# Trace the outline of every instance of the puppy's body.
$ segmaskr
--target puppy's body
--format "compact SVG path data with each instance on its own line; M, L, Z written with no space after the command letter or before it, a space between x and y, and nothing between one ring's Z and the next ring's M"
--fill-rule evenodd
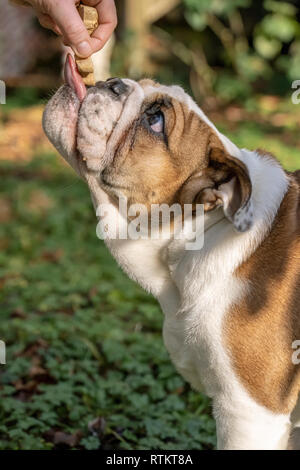
M200 250L187 252L185 241L173 238L157 240L132 240L106 239L107 246L128 275L157 298L165 315L163 335L166 346L177 369L195 389L202 390L213 398L214 413L217 423L218 447L225 449L275 449L286 448L291 426L291 413L295 409L300 386L299 366L292 364L292 342L300 338L299 286L299 178L285 173L276 160L262 153L240 150L219 132L190 98L179 87L164 87L147 80L139 84L123 79L123 91L116 97L111 94L110 85L90 89L82 105L67 86L57 93L46 109L44 125L49 138L89 185L95 207L105 204L109 207L109 220L128 225L128 220L119 220L116 198L125 195L130 203L165 204L201 201L206 209L204 220L204 247ZM164 117L164 132L158 132L160 122L152 119L153 114Z

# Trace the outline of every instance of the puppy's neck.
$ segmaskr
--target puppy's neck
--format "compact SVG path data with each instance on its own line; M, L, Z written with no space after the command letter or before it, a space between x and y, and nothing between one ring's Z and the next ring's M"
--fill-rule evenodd
M216 225L223 220L226 219L222 206L212 211L205 213L204 218L204 232L206 232L211 228Z

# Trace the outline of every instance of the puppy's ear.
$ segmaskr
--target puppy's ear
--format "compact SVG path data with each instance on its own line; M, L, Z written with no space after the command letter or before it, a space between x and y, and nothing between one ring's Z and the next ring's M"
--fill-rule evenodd
M239 232L243 232L251 228L253 221L253 213L251 205L251 196L252 188L250 178L246 166L238 159L230 155L224 150L218 147L214 147L209 150L209 162L208 167L196 173L189 178L182 188L180 195L180 204L204 204L204 211L210 211L222 205L226 218L231 221Z

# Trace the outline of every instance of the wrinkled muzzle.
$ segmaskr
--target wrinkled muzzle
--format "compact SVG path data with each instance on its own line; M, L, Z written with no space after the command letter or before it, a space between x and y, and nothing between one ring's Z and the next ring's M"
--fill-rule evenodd
M145 95L139 84L131 80L110 79L105 82L98 82L95 87L90 87L86 89L74 65L74 60L69 56L66 63L65 75L67 84L61 87L49 102L46 107L43 118L43 127L48 138L58 151L73 168L78 173L83 176L84 171L100 173L112 160L119 142L127 128L129 128L137 117Z

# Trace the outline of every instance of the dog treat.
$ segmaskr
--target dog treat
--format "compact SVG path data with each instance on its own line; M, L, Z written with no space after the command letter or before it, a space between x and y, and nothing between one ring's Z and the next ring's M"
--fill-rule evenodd
M96 9L92 7L86 6L81 4L78 8L78 11L90 35L97 29L99 23L98 20L98 13ZM91 57L84 59L75 56L75 58L78 70L83 79L84 83L89 86L95 85L94 70L93 63Z
M93 72L93 66L92 59L90 58L86 59L77 59L77 63L78 71L83 74L87 74L88 73Z
M86 27L90 34L91 35L95 30L98 26L98 13L96 9L96 8L80 4L78 8L79 13Z

